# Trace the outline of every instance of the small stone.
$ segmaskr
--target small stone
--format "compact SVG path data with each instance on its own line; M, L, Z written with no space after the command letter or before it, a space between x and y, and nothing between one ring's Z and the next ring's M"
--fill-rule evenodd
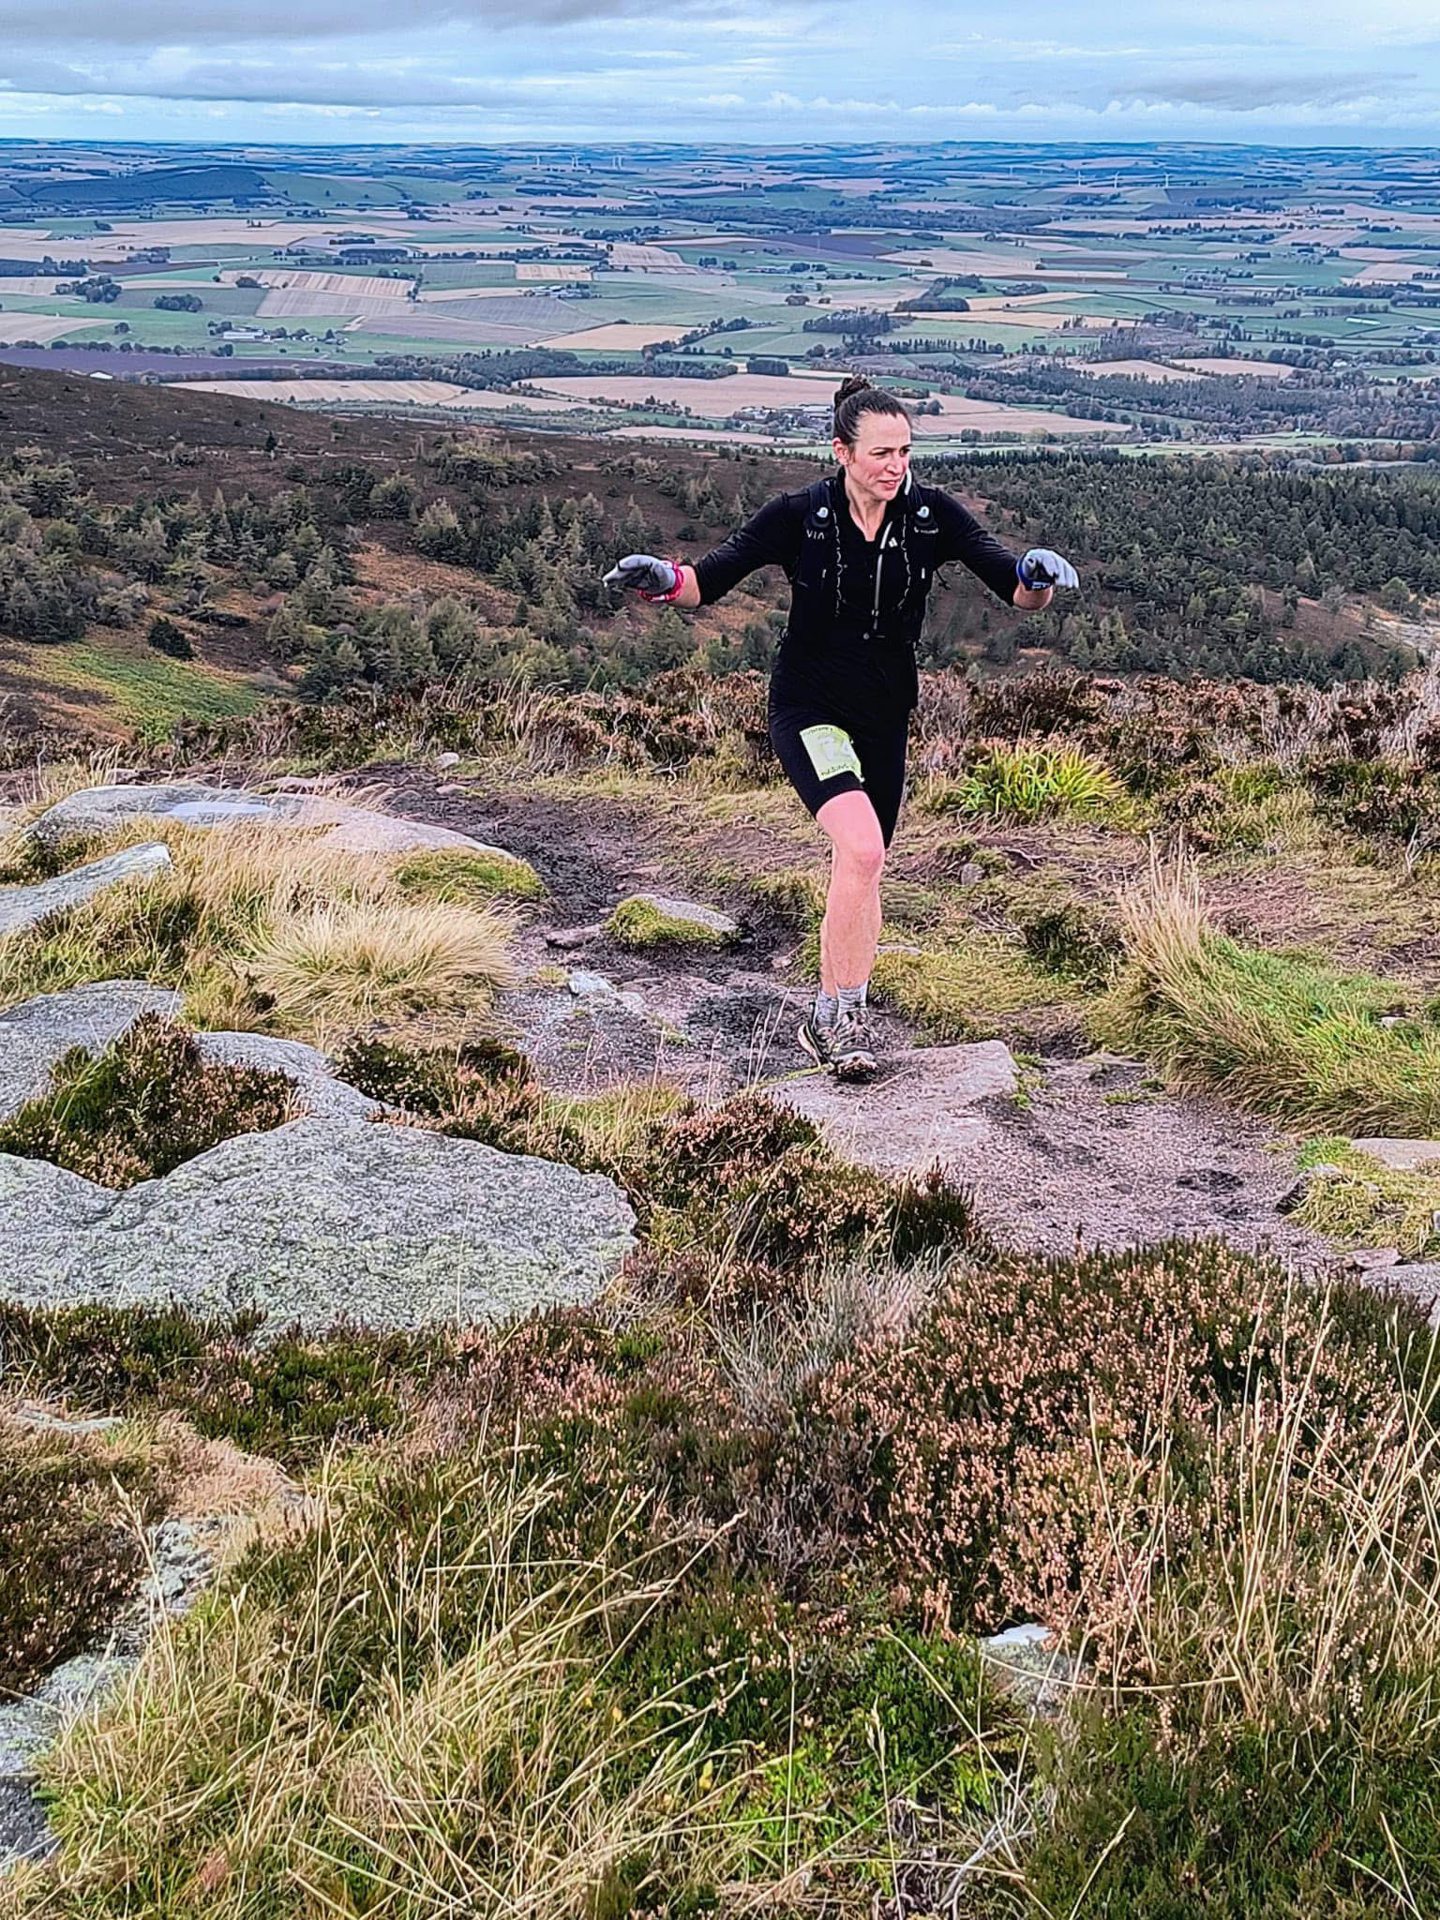
M1401 1257L1398 1249L1390 1247L1351 1249L1336 1262L1345 1270L1356 1272L1371 1272L1399 1266Z
M1296 1181L1276 1202L1276 1211L1285 1216L1297 1211L1304 1201L1313 1183L1338 1177L1342 1174L1342 1169L1332 1163L1318 1163L1304 1171Z
M957 884L963 888L973 887L982 883L987 878L985 868L976 862L967 862L960 868L957 878Z
M447 797L465 793L466 789L463 783L451 782L437 786L435 790L437 797Z
M567 977L567 984L570 992L577 997L587 997L599 994L613 994L616 990L612 982L599 973L583 970L572 970Z
M604 924L604 931L619 944L631 947L686 945L718 946L737 937L740 931L738 921L718 909L689 900L647 892L637 892L618 903Z
M603 929L599 922L586 925L561 929L549 929L544 936L546 943L553 947L564 949L578 947L601 937Z
M457 751L444 751L435 757L434 764L438 770L444 770L460 764L462 757Z

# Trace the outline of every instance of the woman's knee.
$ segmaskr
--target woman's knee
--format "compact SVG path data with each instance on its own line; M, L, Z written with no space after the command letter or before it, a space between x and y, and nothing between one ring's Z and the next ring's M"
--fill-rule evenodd
M851 792L837 797L820 808L816 818L831 841L837 870L856 880L869 881L879 879L886 856L885 836L874 808L865 794Z

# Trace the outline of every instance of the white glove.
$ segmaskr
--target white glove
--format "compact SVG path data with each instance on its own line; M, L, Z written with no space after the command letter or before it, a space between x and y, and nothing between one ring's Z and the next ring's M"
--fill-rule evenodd
M604 585L633 589L648 599L665 598L674 593L680 583L681 576L678 568L669 561L644 554L625 555L604 577Z
M1042 548L1035 548L1028 551L1017 563L1017 576L1021 585L1028 589L1050 587L1077 588L1079 584L1078 573L1070 562L1053 550Z

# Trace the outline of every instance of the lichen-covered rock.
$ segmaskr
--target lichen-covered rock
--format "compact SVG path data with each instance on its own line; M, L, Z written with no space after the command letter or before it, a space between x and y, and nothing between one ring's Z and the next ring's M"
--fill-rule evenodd
M214 787L198 782L175 782L151 785L115 785L84 789L72 794L37 817L27 831L41 845L53 845L69 839L106 833L122 821L145 816L173 819L187 825L209 827L261 822L275 826L323 829L326 842L341 850L392 854L412 850L452 850L489 854L506 861L517 858L456 831L398 817L319 793L276 793L267 795Z
M669 945L721 946L736 938L741 930L733 918L715 908L674 897L642 892L625 897L612 911L603 928L618 944L639 948Z
M169 850L160 843L129 848L38 883L0 888L0 937L24 931L49 915L76 906L121 881L151 876L171 865Z
M495 1320L546 1306L587 1302L600 1292L633 1242L633 1214L619 1187L603 1176L410 1127L311 1117L266 1133L234 1137L160 1178L115 1194L53 1166L0 1154L0 1291L23 1304L179 1305L203 1316L259 1309L274 1333L293 1323L317 1331L344 1322L382 1330Z
M18 1111L26 1102L47 1093L52 1069L65 1054L80 1045L97 1054L122 1037L141 1016L150 1012L177 1019L182 1011L180 994L141 982L110 980L35 998L0 1015L0 1121ZM198 1032L195 1038L205 1059L227 1066L250 1066L288 1076L309 1113L324 1118L363 1118L380 1111L380 1104L334 1077L325 1054L303 1043L250 1032Z

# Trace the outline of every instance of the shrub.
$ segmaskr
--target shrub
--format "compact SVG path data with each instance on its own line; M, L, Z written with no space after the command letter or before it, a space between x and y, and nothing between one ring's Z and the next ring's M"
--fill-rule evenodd
M298 1116L293 1084L282 1074L207 1062L194 1035L154 1014L143 1015L128 1032L98 1055L78 1046L63 1056L52 1069L50 1090L0 1124L0 1152L48 1161L108 1187L122 1188L163 1175L229 1137L273 1129Z
M165 616L158 616L152 621L147 633L147 643L159 652L180 660L188 660L194 658L194 648L189 638L181 627Z
M631 1175L632 1193L654 1231L665 1208L681 1216L683 1236L701 1245L731 1249L738 1258L789 1271L862 1245L882 1246L902 1262L931 1254L952 1255L966 1245L974 1228L969 1197L936 1174L915 1185L897 1185L836 1159L809 1121L757 1095L744 1094L710 1109L698 1109L653 1130L647 1155Z
M1403 841L1432 834L1440 807L1440 776L1415 764L1391 758L1325 760L1311 765L1307 776L1322 815L1358 834Z
M825 1477L843 1481L846 1460L864 1465L854 1488L877 1550L888 1557L898 1599L947 1624L986 1631L1024 1617L1085 1633L1093 1651L1128 1672L1148 1656L1141 1639L1152 1592L1133 1588L1138 1564L1175 1583L1203 1563L1207 1605L1221 1607L1226 1588L1207 1556L1224 1547L1234 1460L1216 1454L1216 1430L1249 1443L1269 1395L1303 1382L1304 1435L1294 1443L1326 1478L1392 1440L1400 1414L1395 1364L1387 1355L1387 1323L1395 1323L1429 1397L1436 1391L1423 1310L1358 1287L1330 1309L1320 1292L1288 1283L1282 1269L1216 1242L1176 1244L1054 1261L1018 1256L983 1259L950 1275L932 1312L905 1336L843 1360L813 1388L811 1404L835 1436ZM1119 1539L1117 1514L1133 1501L1134 1524L1161 1532L1147 1564L1139 1542Z
M160 1503L161 1480L142 1456L113 1445L85 1446L57 1433L29 1433L0 1423L0 1695L29 1687L53 1666L90 1646L135 1590L143 1565L141 1541L127 1522L114 1488L122 1487L143 1519L152 1517Z

